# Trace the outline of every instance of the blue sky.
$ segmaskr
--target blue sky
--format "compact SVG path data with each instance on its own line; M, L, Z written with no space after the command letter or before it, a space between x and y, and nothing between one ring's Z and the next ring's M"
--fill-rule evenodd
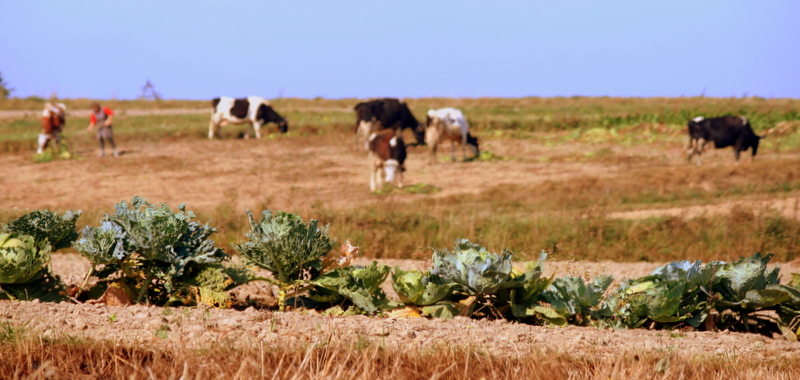
M404 97L557 96L750 96L800 98L800 2L796 1L565 1L466 1L213 1L5 1L0 8L0 71L17 95L134 99L148 78L165 98L205 99L221 95L232 96L359 98L382 96Z

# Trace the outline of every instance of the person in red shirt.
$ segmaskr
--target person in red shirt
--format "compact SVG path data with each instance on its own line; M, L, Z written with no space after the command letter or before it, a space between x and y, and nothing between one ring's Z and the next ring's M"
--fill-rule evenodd
M100 157L104 156L104 150L105 142L108 141L111 145L115 158L119 155L114 142L112 129L113 111L107 107L102 107L97 103L92 103L92 113L90 116L90 123L86 131L91 131L96 126L98 126L97 135L96 135L100 145Z

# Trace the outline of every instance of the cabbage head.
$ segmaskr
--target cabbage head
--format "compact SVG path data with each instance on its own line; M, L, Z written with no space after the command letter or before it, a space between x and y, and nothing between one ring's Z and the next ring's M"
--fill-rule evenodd
M418 271L404 271L396 266L392 275L393 287L399 297L404 303L419 306L426 306L434 304L450 295L452 286L446 283L438 276Z
M502 285L511 279L512 265L512 253L504 249L501 254L492 253L478 244L471 243L466 239L457 239L452 252L445 249L433 251L433 267L431 274L440 276L443 280L463 286L470 295L487 295L495 293Z
M42 269L43 266L49 262L51 247L47 244L37 247L32 236L23 235L18 237L12 234L6 233L0 234L0 284L23 284L32 281Z

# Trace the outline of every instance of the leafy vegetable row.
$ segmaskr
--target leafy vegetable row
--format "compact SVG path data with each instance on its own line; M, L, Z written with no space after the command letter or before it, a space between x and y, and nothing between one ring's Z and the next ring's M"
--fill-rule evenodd
M780 285L778 269L766 270L772 255L756 254L732 263L677 261L656 269L651 275L623 281L615 290L608 290L614 277L602 275L590 282L580 277L542 277L547 254L523 270L514 267L510 250L495 253L467 240L457 240L453 249L433 250L432 267L425 271L392 270L375 262L365 267L350 265L358 250L347 242L341 252L331 252L335 243L315 219L307 223L292 213L263 211L259 221L248 212L251 229L244 241L232 247L243 258L237 266L209 237L217 230L192 220L196 216L181 203L177 213L164 204L156 206L137 196L129 204L125 200L115 206L115 213L104 216L97 227L86 226L80 235L74 226L81 212L60 215L39 209L3 225L0 235L0 299L57 301L64 300L83 301L114 297L117 303L142 303L173 306L203 304L220 307L232 306L230 291L238 285L261 280L277 286L279 310L302 307L324 309L331 314L369 314L392 313L444 318L459 316L478 318L503 318L527 323L625 328L661 328L728 329L781 334L795 341L800 330L800 276L796 275L788 285ZM81 286L65 286L49 267L50 252L72 246L92 263ZM390 301L380 286L390 276L400 302ZM272 275L259 278L253 268L262 268Z

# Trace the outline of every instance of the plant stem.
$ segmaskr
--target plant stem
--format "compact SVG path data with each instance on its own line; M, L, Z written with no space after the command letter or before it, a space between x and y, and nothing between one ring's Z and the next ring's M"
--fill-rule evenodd
M286 308L286 292L285 288L281 287L279 288L278 297L278 301L279 311L283 312Z
M143 303L141 302L144 296L146 300L146 295L147 291L149 288L150 282L152 281L152 277L148 274L144 283L137 298L137 304Z
M85 277L85 278L82 284L78 289L75 296L73 297L76 299L80 296L84 289L87 285L90 278L93 274L95 270L95 266L91 264L91 266Z

